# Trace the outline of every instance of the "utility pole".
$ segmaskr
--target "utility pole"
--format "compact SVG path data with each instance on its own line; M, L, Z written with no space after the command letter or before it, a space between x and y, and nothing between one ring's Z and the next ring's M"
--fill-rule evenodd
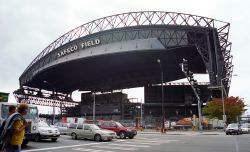
M200 89L198 88L198 84L196 80L194 80L193 76L193 72L190 71L188 67L188 61L185 59L183 59L183 61L180 65L182 69L182 71L185 75L188 81L189 82L192 89L197 99L198 103L198 107L199 123L199 129L200 131L204 130L202 128L202 117L201 108L200 93Z
M165 133L165 118L164 103L164 94L163 79L163 71L161 61L160 59L157 59L158 64L159 63L161 74L161 82L162 96L162 101L161 105L162 109L162 125L161 132L164 133Z
M223 108L223 118L222 116L223 120L225 127L226 127L227 120L225 112L225 104L224 97L224 93L223 93L225 90L223 83L223 79L224 81L227 77L223 78L221 80L221 96ZM225 96L227 96L226 93Z
M141 101L141 126L143 126L143 121L142 123L143 118L142 113L142 99Z
M95 91L93 94L93 124L95 121Z

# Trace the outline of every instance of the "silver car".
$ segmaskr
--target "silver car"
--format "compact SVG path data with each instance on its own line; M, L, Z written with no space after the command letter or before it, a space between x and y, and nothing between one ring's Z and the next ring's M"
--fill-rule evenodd
M247 123L243 123L245 124L241 124L241 128L243 133L249 134L250 130L249 132L250 128L250 125Z
M97 126L98 125L92 124L77 124L77 128L73 130L72 131L71 135L72 139L89 139L97 141L110 141L115 138L116 138L116 133L113 131L102 129Z
M65 123L59 122L57 123L51 127L53 127L54 126L56 129L57 127L60 132L60 134L65 135L69 135L71 132L70 133L68 127L69 129L69 123Z
M242 134L242 130L239 124L235 123L231 123L233 124L229 124L226 129L226 131L225 129L226 135L231 134L237 133L235 134L239 135Z

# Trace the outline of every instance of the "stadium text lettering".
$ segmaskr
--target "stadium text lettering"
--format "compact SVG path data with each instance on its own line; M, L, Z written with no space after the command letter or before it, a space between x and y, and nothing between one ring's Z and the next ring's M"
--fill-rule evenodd
M57 56L58 58L74 52L78 50L78 45L74 44L76 45L73 45L64 49L58 53L57 52ZM100 39L94 39L96 40L91 40L82 42L80 43L81 49L84 49L88 47L94 46L100 44Z
M61 57L65 55L73 52L77 50L78 48L78 46L76 45L72 45L74 46L71 46L63 50L57 54L57 57Z
M84 48L91 47L89 46L94 46L100 44L100 40L98 39L94 39L96 40L92 40L86 41L82 43L81 42L81 47Z

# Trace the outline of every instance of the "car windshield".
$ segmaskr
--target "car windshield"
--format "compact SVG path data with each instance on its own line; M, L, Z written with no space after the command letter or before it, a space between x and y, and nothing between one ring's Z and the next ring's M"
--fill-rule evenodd
M249 126L249 124L245 124L247 123L243 124L242 123L241 127L248 128Z
M238 125L236 124L229 124L228 127L238 127Z
M100 128L96 125L93 124L89 126L92 128L90 129L95 130L100 130Z
M121 123L117 122L116 123L117 127L124 127Z
M29 109L27 115L24 116L25 119L32 119L33 120L38 118L38 111L37 107L29 107Z
M38 127L50 127L46 122L42 121L40 121L38 125L40 126Z

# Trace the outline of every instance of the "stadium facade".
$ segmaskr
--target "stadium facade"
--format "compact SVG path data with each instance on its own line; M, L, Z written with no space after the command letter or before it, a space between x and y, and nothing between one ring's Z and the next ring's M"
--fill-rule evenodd
M199 85L202 93L202 102L206 103L210 97L217 94L210 91L207 87L223 86L228 94L230 86L233 68L231 50L231 43L228 39L230 24L225 22L210 18L188 14L172 12L146 11L117 14L101 18L82 25L68 32L57 39L42 51L30 64L19 78L20 84L20 88L14 92L16 99L25 98L31 103L61 107L69 111L70 107L78 106L86 104L82 100L81 105L77 102L72 101L71 96L72 92L77 90L82 91L89 91L93 93L111 92L127 88L141 87L145 87L145 104L144 115L160 116L160 102L161 104L159 84L161 84L161 77L160 72L164 73L163 79L165 94L164 108L167 112L165 116L169 118L181 116L186 116L197 113L197 102L189 86L185 84L181 85L167 85L171 82L185 77L179 64L185 59L188 60L189 67L192 72L196 74L207 74L210 80L204 85ZM161 60L161 70L156 60ZM84 116L84 110L80 110L80 114Z

